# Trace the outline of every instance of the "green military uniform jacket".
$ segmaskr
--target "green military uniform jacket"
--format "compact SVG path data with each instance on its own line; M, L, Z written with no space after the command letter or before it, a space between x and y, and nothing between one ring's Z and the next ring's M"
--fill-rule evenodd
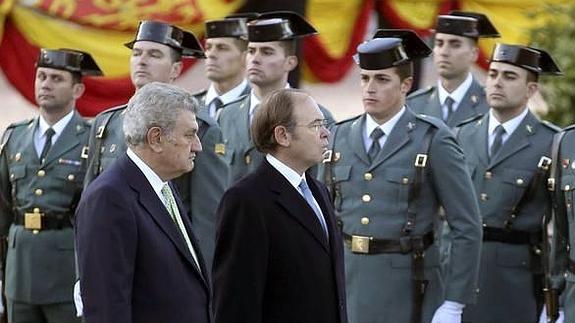
M256 149L250 134L250 118L249 114L251 98L251 95L246 95L225 105L218 121L221 126L226 146L228 150L226 155L231 171L231 183L236 182L244 176L256 169L263 159L265 155L261 153ZM330 126L335 122L331 113L325 107L319 106L322 113Z
M484 226L504 229L506 221L511 221L508 229L534 233L534 237L541 237L542 217L547 210L549 199L546 189L546 178L541 180L530 196L519 206L516 212L511 211L528 189L537 171L541 157L550 157L550 150L552 139L558 128L538 119L529 111L524 119L503 145L497 155L490 160L488 153L488 132L489 114L462 127L458 133L458 138L463 148L476 192ZM478 300L476 305L465 307L463 320L476 323L485 322L499 322L516 323L535 322L537 316L533 274L534 270L540 273L539 263L533 252L534 248L528 244L513 244L494 241L483 241Z
M451 132L441 121L431 117L417 115L406 108L374 161L370 162L363 142L366 114L338 123L332 130L332 162L320 167L319 176L323 180L331 167L331 180L326 181L336 191L334 205L345 234L396 240L402 237L402 230L407 220L409 190L413 185L416 174L414 163L422 145L422 141L429 128L435 128L435 133L430 145L427 165L424 171L417 202L415 222L412 235L422 235L435 230L439 222L439 207L443 206L453 235L452 263L448 266L450 275L444 279L440 274L438 245L434 243L425 250L425 277L429 282L424 301L422 322L430 322L434 312L446 299L466 304L473 302L479 264L481 229L479 213L471 180L466 167L463 154ZM363 323L410 322L412 307L412 255L397 253L361 254L352 252L348 243L345 252L348 314L350 323Z
M554 223L554 232L552 236L553 248L551 249L550 262L552 288L559 290L562 294L563 305L565 313L565 322L575 322L575 268L573 265L575 261L575 208L573 204L575 199L575 126L573 125L564 129L563 137L560 143L558 160L553 161L557 163L557 171L555 175L556 184L554 193L557 200L557 211Z
M445 123L450 127L454 127L466 120L485 114L489 109L486 99L484 89L474 78L470 87L459 104L457 109ZM431 86L414 92L407 97L407 104L414 112L431 116L442 119L443 114L441 105L439 101L437 86Z
M201 252L207 264L210 269L215 245L215 213L219 202L229 182L229 168L224 158L227 149L223 143L221 130L215 121L207 115L206 109L199 109L196 117L199 127L198 135L202 144L202 151L196 155L194 170L174 180L178 187L180 196L189 213L194 234L199 241ZM101 113L95 118L90 135L89 147L89 161L85 185L89 184L97 175L106 169L120 156L127 151L123 130L123 115L127 105L118 107L110 109ZM103 137L99 144L97 137L101 133ZM101 144L98 155L96 146Z
M32 212L35 207L40 212L67 216L72 221L73 212L82 188L82 183L85 173L85 162L81 155L88 141L89 124L74 111L74 115L50 150L42 164L34 147L34 133L38 126L39 118L20 123L13 124L8 127L9 138L5 135L6 141L0 155L0 236L8 236L8 245L6 275L6 296L12 300L32 304L48 304L72 301L75 278L75 266L73 230L71 226L62 229L31 231L13 223L18 213Z

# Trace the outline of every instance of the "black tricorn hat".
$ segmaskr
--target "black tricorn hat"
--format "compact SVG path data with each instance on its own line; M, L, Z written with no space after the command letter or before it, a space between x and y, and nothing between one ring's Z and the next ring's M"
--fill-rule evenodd
M138 30L135 39L125 44L126 47L132 49L135 42L140 41L150 41L166 45L173 48L186 57L205 58L205 55L202 47L193 33L185 31L175 26L161 22L147 20L149 21L141 21L138 27Z
M317 30L299 14L289 11L278 11L276 12L263 13L256 19L247 23L248 33L247 40L251 42L258 42L279 41L288 40L311 35L317 34Z
M561 75L562 73L560 69L553 59L550 54L543 50L525 46L505 44L496 44L491 57L490 62L499 62L506 63L520 67L537 74L556 75Z
M47 49L41 48L39 56L35 67L42 67L58 69L68 71L72 73L77 73L83 76L87 75L92 76L102 76L103 73L91 55L85 52L71 49Z
M371 70L376 70L399 66L420 58L428 57L432 51L418 35L414 31L406 29L381 29L377 31L372 39L357 46L357 53L354 57L355 61L362 69Z
M480 38L495 38L500 37L499 33L486 15L480 13L460 11L452 11L447 15L438 15L435 33L451 34L475 39Z
M247 28L246 24L249 19L243 18L227 18L225 19L206 21L206 38L220 38L224 37L239 38L247 38Z

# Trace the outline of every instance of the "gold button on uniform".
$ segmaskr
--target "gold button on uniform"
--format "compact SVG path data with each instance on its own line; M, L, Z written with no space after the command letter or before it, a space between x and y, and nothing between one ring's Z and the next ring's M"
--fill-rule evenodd
M362 197L362 201L367 203L368 202L372 201L371 200L371 196L368 194L364 194Z
M483 201L487 201L488 199L488 195L485 193L481 193L480 195L480 199Z
M69 174L67 177L68 180L70 181L74 181L75 177L73 174Z
M516 178L516 184L520 186L522 186L524 184L524 180L522 178L518 178L517 180Z
M10 179L13 180L15 178L15 174L11 173L10 175Z
M491 179L493 174L492 173L492 172L487 171L486 173L485 171L484 178L487 179Z
M250 155L246 155L245 158L245 164L248 165L251 163L251 157Z
M40 177L44 177L46 173L45 170L40 170L37 172L37 176Z
M403 177L405 178L402 178L402 184L408 184L409 183L409 179L407 177Z
M20 152L19 152L17 153L16 153L14 157L15 161L19 161L21 159L21 155L22 156Z
M370 172L364 174L364 178L366 181L370 181L374 178L373 177L372 173L368 173Z
M565 185L564 190L570 190L570 185Z
M368 225L370 221L371 220L367 217L362 217L361 220L361 224L366 225Z
M34 192L35 195L40 196L43 194L43 190L41 189L36 189Z

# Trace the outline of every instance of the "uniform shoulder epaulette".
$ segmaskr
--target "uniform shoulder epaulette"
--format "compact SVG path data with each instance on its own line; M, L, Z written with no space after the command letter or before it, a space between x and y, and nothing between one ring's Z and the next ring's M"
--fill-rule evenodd
M96 118L100 116L101 115L112 113L116 111L125 109L127 108L127 104L122 104L124 105L121 105L109 108L99 113L96 117Z
M471 123L475 122L481 119L485 115L481 114L479 114L474 116L463 120L456 124L456 125L454 126L459 128Z
M15 122L9 125L8 125L6 129L12 128L16 128L22 126L27 126L35 120L35 118L29 118L31 119L26 119L21 121Z
M238 104L247 97L249 97L250 94L244 94L246 95L242 95L231 101L223 105L224 108L231 105Z
M198 91L193 93L192 95L197 99L198 99L206 95L208 90L206 89L202 89Z
M426 88L419 89L411 93L407 98L409 99L417 97L428 94L432 92L433 92L435 87L430 85L431 86L424 87Z
M361 114L336 122L335 125L339 125L344 124L350 122L352 122L360 118L364 114Z
M559 132L563 129L558 126L548 121L544 120L540 122L545 126L554 132Z
M564 128L563 127L563 131L570 131L575 130L575 124L574 124L567 126Z
M7 126L7 127L0 137L0 154L1 154L8 141L9 140L14 129L23 126L27 126L31 124L34 120L34 118L30 118L32 119L29 119L13 123Z
M437 128L445 128L447 127L443 121L435 117L424 114L417 114L416 112L415 117L418 119L428 123L436 127Z

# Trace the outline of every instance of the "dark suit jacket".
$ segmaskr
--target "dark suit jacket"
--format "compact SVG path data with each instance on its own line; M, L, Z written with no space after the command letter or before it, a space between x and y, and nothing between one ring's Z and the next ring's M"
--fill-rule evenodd
M83 195L77 211L76 237L85 322L127 323L160 322L205 323L210 322L210 292L208 283L198 271L184 240L165 207L137 166L125 154L90 184ZM189 219L182 217L198 256L202 273L206 271L197 242L193 236ZM185 213L178 198L176 197L182 216Z
M266 322L285 323L346 323L343 254L342 240L325 187L313 178L307 177L308 184L326 219L329 232L329 243L317 218L305 200L287 180L264 159L260 166L225 193L218 210L218 225L216 237L216 249L213 266L215 323L262 323Z

